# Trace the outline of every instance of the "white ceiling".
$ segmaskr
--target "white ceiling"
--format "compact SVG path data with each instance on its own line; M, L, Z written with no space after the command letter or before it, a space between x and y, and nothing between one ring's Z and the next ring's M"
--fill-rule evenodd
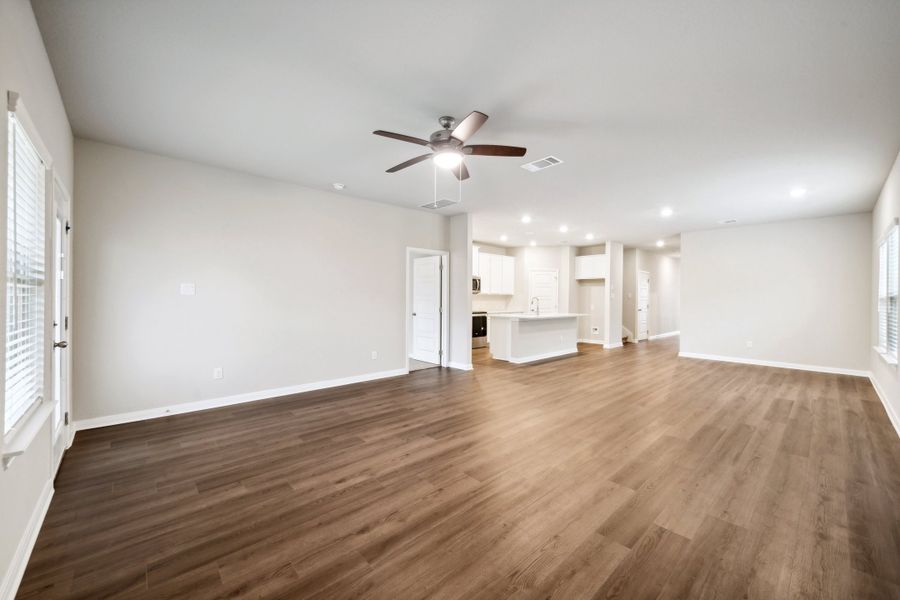
M432 200L433 172L427 161L395 175L383 170L421 153L420 147L371 135L374 128L427 137L443 113L461 118L475 108L492 117L471 142L528 146L526 159L474 157L468 161L473 178L463 184L461 209L475 214L475 238L496 243L503 232L517 245L533 237L541 243L586 243L585 232L639 246L733 217L744 223L870 210L900 146L900 3L895 0L755 0L751 2L571 1L393 1L85 0L34 0L35 9L76 135L328 189L333 181L346 184L345 194L412 207ZM518 165L552 153L566 163L536 174ZM800 185L811 191L803 200L789 198L790 187ZM676 210L670 220L658 217L663 205ZM518 222L525 211L535 218L530 226ZM556 231L562 222L571 228L565 236Z

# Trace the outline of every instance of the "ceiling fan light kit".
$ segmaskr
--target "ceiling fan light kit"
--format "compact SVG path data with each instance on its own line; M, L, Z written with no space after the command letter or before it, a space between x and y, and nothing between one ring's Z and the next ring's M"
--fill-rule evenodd
M415 157L388 169L386 172L393 173L401 170L430 158L438 166L452 171L456 178L461 181L469 178L469 173L464 158L468 156L497 156L518 157L525 156L526 148L522 147L495 145L464 145L468 139L478 131L488 119L487 115L478 111L473 111L467 117L457 124L452 116L443 116L438 119L442 129L431 134L428 140L377 129L373 134L428 147L432 152Z

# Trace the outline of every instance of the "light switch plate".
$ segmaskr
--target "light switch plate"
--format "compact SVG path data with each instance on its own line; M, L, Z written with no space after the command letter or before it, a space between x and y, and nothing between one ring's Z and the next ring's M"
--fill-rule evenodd
M214 367L213 372L213 379L220 380L218 379L223 379L224 376L222 367Z
M180 294L184 296L191 296L195 295L196 291L196 287L194 283L180 283Z

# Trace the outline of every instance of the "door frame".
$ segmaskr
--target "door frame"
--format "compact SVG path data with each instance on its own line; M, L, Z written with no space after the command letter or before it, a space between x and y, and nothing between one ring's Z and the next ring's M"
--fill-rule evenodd
M406 286L404 308L405 335L404 339L405 357L405 370L409 372L410 351L411 347L410 338L412 331L412 310L413 270L410 265L413 258L422 258L430 256L441 256L441 324L440 328L441 346L441 356L440 367L447 367L449 362L449 284L450 269L449 265L450 255L449 251L411 247L407 247L405 256Z
M50 386L53 404L57 401L55 394L56 362L54 356L55 351L62 352L62 368L66 376L63 382L64 403L61 407L60 428L55 430L51 427L51 450L53 474L58 470L66 450L72 445L75 430L72 415L72 272L72 240L70 235L72 216L72 206L71 195L55 172L51 182L52 189L49 225L50 236L49 245L52 255L56 249L56 224L57 212L62 214L62 239L60 245L65 257L63 267L64 279L60 282L56 268L56 255L48 262L52 270L50 292L50 370ZM63 321L57 329L52 326L56 300L56 290L62 287ZM52 345L57 335L68 343L66 350L56 350ZM66 317L70 321L66 328ZM56 449L62 445L58 455Z
M635 328L634 336L636 342L646 341L650 339L650 334L649 330L650 324L649 314L650 308L650 289L651 275L649 271L643 270L637 270L635 290L635 302L634 306ZM639 322L640 316L640 282L642 274L646 274L648 279L647 302L647 328L646 337L642 338L640 336Z

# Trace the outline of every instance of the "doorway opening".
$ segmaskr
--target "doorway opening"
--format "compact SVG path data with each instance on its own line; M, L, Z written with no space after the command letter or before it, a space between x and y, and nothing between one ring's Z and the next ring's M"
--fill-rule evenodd
M649 339L649 321L650 299L650 273L646 271L638 271L637 282L636 324L636 340L640 341Z
M71 444L73 429L70 423L70 384L71 358L68 350L70 329L69 304L71 285L69 266L70 247L69 232L70 228L69 223L71 203L67 192L58 179L54 178L52 192L52 216L51 239L52 255L49 265L51 274L52 346L51 371L53 407L52 430L53 443L52 452L54 473L59 467L66 448Z
M406 265L407 278L406 327L406 345L407 367L410 372L424 369L447 366L448 357L449 279L449 252L445 251L415 248L407 248Z

